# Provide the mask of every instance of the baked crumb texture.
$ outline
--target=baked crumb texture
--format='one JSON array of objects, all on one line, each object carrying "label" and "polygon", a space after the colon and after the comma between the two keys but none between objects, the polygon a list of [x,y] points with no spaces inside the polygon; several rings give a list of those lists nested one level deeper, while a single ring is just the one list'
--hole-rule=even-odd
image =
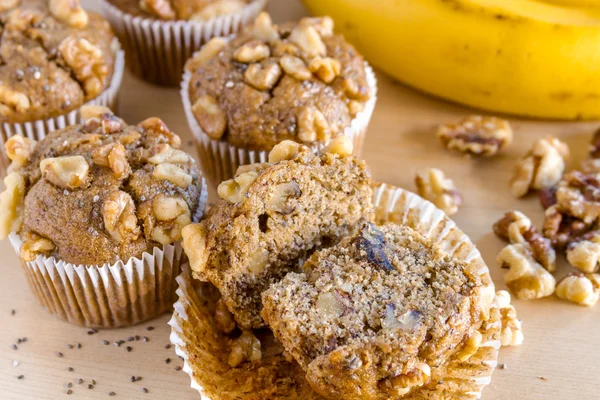
[{"label": "baked crumb texture", "polygon": [[[323,153],[315,154],[307,147],[284,142],[272,151],[270,158],[274,163],[240,167],[239,175],[233,180],[224,183],[218,188],[222,199],[210,210],[207,217],[200,225],[187,227],[184,233],[184,247],[189,257],[196,278],[213,283],[220,291],[229,309],[234,315],[239,326],[243,328],[259,328],[265,326],[260,314],[262,292],[290,272],[298,270],[300,261],[306,258],[316,249],[334,244],[342,238],[354,233],[358,227],[373,217],[372,192],[370,185],[370,174],[364,162],[348,155],[352,152],[343,146],[326,148]],[[329,151],[341,151],[343,155]]]},{"label": "baked crumb texture", "polygon": [[243,0],[108,0],[109,2],[125,12],[132,15],[163,20],[176,20],[207,21],[212,18],[237,12],[247,5],[249,1]]},{"label": "baked crumb texture", "polygon": [[364,107],[371,94],[366,78],[364,60],[342,36],[333,33],[333,21],[329,18],[305,18],[296,23],[289,23],[278,26],[273,24],[268,14],[262,13],[255,22],[229,41],[219,38],[212,39],[186,64],[186,70],[193,72],[189,86],[189,95],[195,117],[203,131],[213,140],[225,140],[234,146],[250,150],[270,150],[280,141],[291,140],[309,145],[325,143],[344,132],[354,118]]},{"label": "baked crumb texture", "polygon": [[150,118],[132,127],[103,107],[83,107],[82,114],[85,119],[84,125],[75,125],[51,133],[38,143],[15,135],[7,144],[7,152],[13,160],[9,182],[17,182],[0,197],[3,209],[0,213],[3,236],[12,231],[18,232],[23,242],[20,255],[24,261],[33,261],[40,254],[78,265],[101,265],[140,256],[158,246],[175,243],[181,239],[181,229],[191,222],[198,209],[202,191],[202,176],[192,157],[180,150],[181,140],[159,118]]},{"label": "baked crumb texture", "polygon": [[81,9],[78,0],[18,0],[0,2],[0,59],[0,122],[23,122],[54,117],[68,113],[101,94],[109,85],[113,72],[115,56],[112,46],[114,36],[109,23],[99,15]]},{"label": "baked crumb texture", "polygon": [[481,343],[481,335],[478,331],[482,323],[477,289],[482,283],[478,273],[467,264],[449,256],[410,228],[391,224],[377,227],[369,223],[364,229],[334,246],[314,253],[303,266],[301,273],[292,273],[263,293],[263,317],[274,333],[305,371],[307,379],[315,391],[328,398],[359,399],[385,399],[401,397],[432,383],[432,370],[445,364],[454,357],[467,358],[476,352]]}]

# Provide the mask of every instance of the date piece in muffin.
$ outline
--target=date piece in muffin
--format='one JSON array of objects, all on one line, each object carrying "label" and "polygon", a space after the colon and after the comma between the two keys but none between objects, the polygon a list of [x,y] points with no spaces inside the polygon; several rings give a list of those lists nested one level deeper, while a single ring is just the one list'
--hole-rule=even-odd
[{"label": "date piece in muffin", "polygon": [[276,336],[307,373],[307,379],[314,389],[326,398],[361,399],[383,399],[400,398],[429,384],[433,369],[445,364],[466,344],[471,336],[482,337],[478,332],[482,322],[481,281],[477,272],[467,264],[442,252],[432,243],[410,228],[393,224],[377,227],[368,223],[359,233],[345,239],[337,245],[314,253],[302,267],[302,273],[291,273],[263,293],[263,317]]},{"label": "date piece in muffin", "polygon": [[196,278],[213,283],[220,291],[227,306],[241,328],[258,328],[265,325],[260,315],[261,305],[261,293],[288,273],[297,269],[299,262],[315,249],[332,244],[355,231],[362,223],[373,218],[372,191],[370,184],[370,174],[363,162],[351,156],[352,146],[348,138],[340,137],[332,142],[322,153],[314,154],[308,147],[287,141],[280,144],[271,151],[269,158],[271,164],[241,166],[236,177],[221,184],[218,189],[221,199],[209,212],[207,217],[202,223],[184,228],[184,245]]},{"label": "date piece in muffin", "polygon": [[131,15],[164,20],[182,20],[205,21],[218,16],[225,15],[240,11],[248,2],[244,0],[108,0],[109,2],[123,11]]},{"label": "date piece in muffin", "polygon": [[66,114],[98,96],[109,86],[113,73],[115,57],[113,46],[114,35],[107,21],[97,14],[83,10],[79,4],[79,0],[18,0],[0,3],[0,22],[1,26],[0,51],[0,122],[16,123],[48,118]]},{"label": "date piece in muffin", "polygon": [[202,195],[202,176],[191,156],[179,149],[182,141],[158,118],[151,118],[131,127],[104,107],[85,107],[81,110],[86,122],[53,132],[36,144],[20,136],[12,137],[7,144],[7,152],[13,160],[13,171],[9,176],[9,182],[16,182],[2,196],[0,216],[0,236],[6,236],[11,230],[17,232],[22,239],[21,258],[25,261],[32,261],[41,254],[74,264],[101,265],[140,256],[156,247],[176,242],[181,239],[182,228],[191,223]]},{"label": "date piece in muffin", "polygon": [[230,145],[249,150],[270,150],[277,144],[287,139],[310,145],[324,144],[344,132],[372,94],[367,82],[364,60],[342,36],[333,33],[333,21],[329,18],[305,18],[296,23],[289,23],[279,26],[273,24],[268,14],[262,13],[253,24],[231,40],[213,39],[187,63],[186,69],[192,73],[189,85],[189,95],[193,113],[200,127],[211,139],[227,141]]}]

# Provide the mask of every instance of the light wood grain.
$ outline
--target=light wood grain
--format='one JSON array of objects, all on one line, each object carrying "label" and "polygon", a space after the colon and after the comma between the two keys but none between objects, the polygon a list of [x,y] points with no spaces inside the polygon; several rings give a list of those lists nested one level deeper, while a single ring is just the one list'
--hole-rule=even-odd
[{"label": "light wood grain", "polygon": [[[39,306],[27,287],[16,256],[7,241],[0,243],[0,258],[3,276],[0,282],[0,399],[79,399],[199,399],[197,393],[189,388],[188,376],[174,367],[183,365],[171,349],[164,349],[169,340],[168,315],[137,327],[88,335],[87,330],[69,325],[50,316]],[[489,266],[498,288],[504,289],[503,274],[493,260],[503,244],[491,234],[491,225],[505,210],[518,208],[531,216],[537,224],[541,221],[542,211],[535,198],[518,201],[509,194],[507,183],[514,163],[536,139],[551,134],[563,139],[572,147],[574,165],[585,155],[589,138],[598,123],[565,123],[511,120],[516,133],[515,142],[504,155],[491,160],[475,160],[449,154],[437,142],[432,132],[439,123],[455,120],[474,111],[424,96],[379,74],[379,99],[363,153],[377,180],[412,189],[414,172],[419,168],[439,167],[454,179],[465,198],[465,204],[455,218],[456,222],[477,244]],[[513,399],[585,399],[600,398],[600,367],[597,334],[600,329],[600,307],[586,309],[551,298],[531,302],[514,301],[520,316],[524,320],[525,344],[519,348],[501,350],[500,361],[508,367],[495,372],[491,385],[484,390],[484,398],[490,400]],[[122,89],[121,116],[132,123],[150,116],[161,116],[170,127],[181,135],[192,151],[190,137],[177,90],[151,86],[127,75]],[[274,0],[270,6],[277,21],[299,17],[304,11],[298,1]],[[138,334],[151,338],[147,343],[140,341],[115,347],[111,342]],[[29,338],[15,351],[10,347],[21,337]],[[82,349],[67,349],[68,344],[82,343]],[[66,395],[68,382],[73,382],[73,395]],[[143,381],[131,383],[131,375],[141,376]],[[86,388],[92,378],[98,382],[94,389]],[[83,385],[76,384],[79,377],[85,380]],[[134,351],[126,352],[126,345],[131,345]],[[154,326],[156,330],[146,331],[146,326]],[[102,340],[109,340],[112,344],[104,346]],[[150,389],[148,395],[142,392],[143,387]],[[107,396],[110,391],[116,392],[116,397]],[[88,5],[95,6],[95,0],[89,0]],[[564,265],[559,272],[564,274],[567,269]],[[19,366],[13,366],[13,360],[19,360]],[[174,360],[166,365],[165,358]]]}]

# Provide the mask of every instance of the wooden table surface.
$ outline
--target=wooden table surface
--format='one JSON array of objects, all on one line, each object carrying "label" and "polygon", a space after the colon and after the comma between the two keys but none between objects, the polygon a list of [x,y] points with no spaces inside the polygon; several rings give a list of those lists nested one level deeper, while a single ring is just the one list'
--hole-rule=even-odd
[{"label": "wooden table surface", "polygon": [[[182,363],[168,346],[170,329],[166,324],[170,316],[166,315],[143,325],[125,329],[104,331],[91,335],[87,331],[56,319],[41,308],[29,290],[15,254],[7,241],[0,242],[0,257],[3,275],[0,284],[0,399],[105,399],[113,391],[119,399],[199,399],[198,393],[189,388],[189,377],[179,370]],[[448,154],[435,139],[434,132],[437,124],[458,119],[474,111],[428,97],[379,74],[379,98],[363,153],[371,168],[375,179],[412,190],[415,171],[425,167],[439,167],[454,179],[466,202],[455,218],[457,223],[477,244],[489,266],[498,289],[504,289],[503,272],[495,263],[495,256],[503,245],[491,232],[492,223],[506,210],[518,209],[528,214],[538,225],[543,217],[536,198],[517,200],[509,194],[508,182],[514,163],[538,138],[552,134],[567,142],[573,153],[571,164],[576,165],[586,154],[588,142],[598,123],[553,123],[510,119],[516,132],[514,143],[502,156],[489,160],[476,160]],[[499,359],[507,368],[495,370],[492,382],[484,391],[484,399],[585,399],[600,398],[600,367],[597,334],[600,330],[600,306],[588,309],[552,298],[541,300],[514,302],[524,326],[525,342],[520,348],[502,348]],[[169,126],[183,137],[192,152],[189,132],[177,90],[149,85],[126,75],[121,93],[121,116],[133,123],[154,115],[163,118]],[[276,21],[298,18],[304,11],[298,0],[273,0],[269,7]],[[139,340],[116,347],[113,342],[134,336],[147,337],[148,341]],[[559,273],[563,274],[569,269],[563,263]],[[87,6],[96,7],[95,0],[89,0]],[[132,376],[141,377],[141,381],[132,382]],[[93,379],[96,383],[93,389],[87,388]],[[72,397],[66,397],[70,382]]]}]

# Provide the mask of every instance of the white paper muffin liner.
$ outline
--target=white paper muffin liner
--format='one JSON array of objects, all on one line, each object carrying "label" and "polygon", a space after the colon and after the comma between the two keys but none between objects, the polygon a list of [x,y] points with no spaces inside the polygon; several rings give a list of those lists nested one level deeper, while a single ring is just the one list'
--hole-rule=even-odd
[{"label": "white paper muffin liner", "polygon": [[121,41],[126,52],[128,69],[137,76],[147,81],[158,84],[175,86],[179,84],[186,61],[204,44],[214,37],[228,36],[237,32],[244,26],[252,22],[265,7],[268,0],[253,0],[238,12],[216,17],[204,22],[192,21],[167,21],[131,15],[110,4],[108,0],[101,0],[103,5],[104,13]]},{"label": "white paper muffin liner", "polygon": [[[180,243],[153,248],[152,253],[144,252],[141,257],[98,266],[77,265],[41,255],[31,262],[20,261],[31,290],[47,311],[70,323],[91,328],[113,328],[132,325],[151,319],[169,310],[175,301],[176,278],[187,260]],[[208,192],[206,182],[202,178],[202,194],[193,218],[197,223],[204,214]],[[18,234],[12,233],[9,239],[18,256],[22,243]]]},{"label": "white paper muffin liner", "polygon": [[[10,163],[5,151],[4,145],[8,139],[15,135],[21,135],[38,141],[44,138],[48,133],[82,122],[80,111],[81,107],[66,114],[41,120],[36,120],[27,122],[15,123],[4,122],[0,123],[0,171],[4,176]],[[115,58],[114,71],[109,86],[97,97],[84,104],[85,105],[97,105],[104,106],[116,111],[119,91],[123,77],[125,62],[125,56],[121,48],[119,41],[115,39],[113,46],[115,50]]]},{"label": "white paper muffin liner", "polygon": [[[181,81],[181,95],[186,116],[191,130],[195,138],[202,168],[210,183],[216,187],[222,182],[232,178],[240,165],[268,162],[269,151],[263,151],[249,150],[231,145],[227,141],[211,139],[202,129],[193,114],[191,100],[189,96],[189,84],[193,73],[186,70]],[[365,135],[377,101],[377,80],[371,67],[365,62],[366,79],[372,95],[365,104],[364,108],[351,122],[350,126],[344,130],[343,134],[353,140],[354,147],[353,155],[360,156]],[[320,150],[329,142],[315,146],[315,150]]]},{"label": "white paper muffin liner", "polygon": [[[489,276],[489,271],[479,252],[471,241],[443,212],[428,201],[408,191],[385,184],[375,184],[374,189],[374,201],[376,208],[376,220],[378,224],[389,222],[409,226],[440,245],[444,251],[475,266],[480,273],[485,287],[482,303],[489,307],[489,317],[479,330],[483,338],[481,347],[466,361],[451,361],[441,369],[432,368],[432,381],[438,383],[414,391],[402,398],[411,399],[473,399],[480,398],[483,388],[489,384],[497,362],[500,345],[501,319],[500,311],[493,300],[495,295],[493,282]],[[201,400],[210,400],[202,384],[198,363],[211,348],[198,342],[202,337],[199,324],[207,319],[201,317],[200,309],[202,300],[197,294],[189,271],[186,267],[183,273],[176,279],[180,286],[177,290],[178,300],[175,304],[173,316],[169,323],[171,327],[170,341],[174,346],[176,353],[184,359],[183,371],[191,377],[191,387],[199,392]]]}]

